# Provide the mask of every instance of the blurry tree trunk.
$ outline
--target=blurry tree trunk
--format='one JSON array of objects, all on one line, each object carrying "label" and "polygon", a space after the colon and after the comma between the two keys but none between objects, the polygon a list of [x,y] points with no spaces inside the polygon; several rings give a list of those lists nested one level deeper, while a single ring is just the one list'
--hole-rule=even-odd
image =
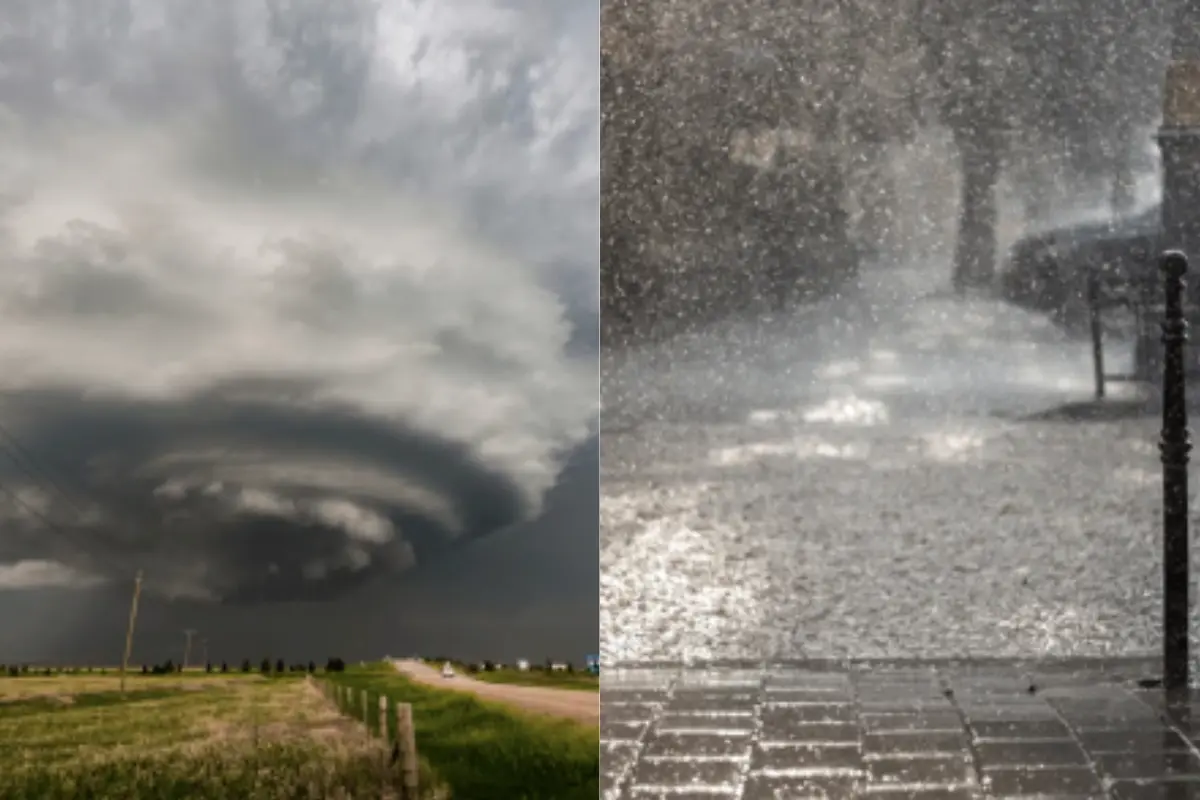
[{"label": "blurry tree trunk", "polygon": [[1114,143],[1113,162],[1113,177],[1110,200],[1113,213],[1118,216],[1127,214],[1136,203],[1136,189],[1133,168],[1133,127],[1130,120],[1126,119],[1118,124]]},{"label": "blurry tree trunk", "polygon": [[995,191],[999,175],[1001,154],[1000,139],[991,131],[977,130],[957,131],[955,137],[959,152],[962,176],[957,237],[953,273],[953,285],[956,292],[962,293],[969,289],[991,285],[995,271],[996,228],[997,218]]},{"label": "blurry tree trunk", "polygon": [[1024,204],[1024,220],[1027,228],[1036,228],[1045,223],[1049,216],[1053,213],[1055,200],[1057,195],[1055,184],[1052,179],[1029,172],[1023,194]]}]

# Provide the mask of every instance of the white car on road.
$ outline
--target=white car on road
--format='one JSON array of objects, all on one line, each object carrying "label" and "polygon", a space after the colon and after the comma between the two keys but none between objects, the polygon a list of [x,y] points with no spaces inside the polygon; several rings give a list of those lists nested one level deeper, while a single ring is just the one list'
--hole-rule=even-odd
[{"label": "white car on road", "polygon": [[453,668],[449,662],[445,662],[442,668],[441,673],[444,678],[451,678],[455,677],[455,672]]}]

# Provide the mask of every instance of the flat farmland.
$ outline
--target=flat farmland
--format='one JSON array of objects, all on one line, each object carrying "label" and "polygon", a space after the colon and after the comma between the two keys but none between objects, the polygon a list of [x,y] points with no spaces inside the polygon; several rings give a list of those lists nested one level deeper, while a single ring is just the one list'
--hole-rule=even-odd
[{"label": "flat farmland", "polygon": [[[221,798],[306,798],[399,797],[399,775],[390,763],[390,751],[357,723],[342,716],[313,685],[300,676],[265,677],[260,675],[188,673],[166,676],[130,676],[123,696],[115,673],[0,678],[0,794],[0,798]],[[446,797],[445,793],[423,768],[421,798]]]}]

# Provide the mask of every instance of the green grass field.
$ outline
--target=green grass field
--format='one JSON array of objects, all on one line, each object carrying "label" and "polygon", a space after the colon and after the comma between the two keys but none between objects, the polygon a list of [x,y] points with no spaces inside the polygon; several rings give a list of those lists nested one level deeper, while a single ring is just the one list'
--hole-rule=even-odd
[{"label": "green grass field", "polygon": [[[599,676],[580,671],[570,672],[550,672],[540,668],[535,670],[521,671],[514,668],[507,668],[499,670],[470,672],[466,664],[452,662],[454,669],[460,673],[483,682],[533,686],[571,690],[599,692]],[[428,660],[429,665],[439,669],[444,662]]]},{"label": "green grass field", "polygon": [[534,686],[571,690],[599,692],[599,677],[586,673],[557,673],[541,671],[522,671],[506,669],[497,671],[472,673],[471,677],[485,682]]},{"label": "green grass field", "polygon": [[[91,675],[0,679],[0,799],[37,798],[46,800],[162,798],[304,798],[397,797],[398,777],[388,764],[389,752],[361,728],[335,711],[313,686],[301,678],[190,674],[129,678],[127,696],[121,697],[116,676]],[[443,796],[431,776],[426,782],[429,798]]]},{"label": "green grass field", "polygon": [[[0,800],[132,800],[235,799],[300,800],[399,797],[399,774],[378,734],[378,714],[371,714],[370,729],[340,713],[303,675],[209,674],[199,671],[163,676],[130,675],[124,698],[118,690],[119,677],[114,671],[0,679]],[[412,704],[421,773],[421,800],[521,800],[593,798],[598,795],[598,728],[526,715],[458,693],[411,683],[389,666],[380,663],[315,678],[370,692],[375,705],[379,694]],[[389,717],[389,734],[394,734],[394,717]]]},{"label": "green grass field", "polygon": [[599,794],[599,728],[523,713],[450,690],[435,689],[410,681],[387,664],[373,664],[330,676],[332,681],[412,704],[417,749],[432,770],[447,787],[454,800],[594,800]]}]

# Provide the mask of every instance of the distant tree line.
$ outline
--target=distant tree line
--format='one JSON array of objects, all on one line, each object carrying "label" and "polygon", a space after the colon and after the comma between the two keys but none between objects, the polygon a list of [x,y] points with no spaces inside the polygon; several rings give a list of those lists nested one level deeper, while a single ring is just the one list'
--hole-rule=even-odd
[{"label": "distant tree line", "polygon": [[19,677],[31,675],[38,676],[72,675],[87,674],[98,674],[103,675],[109,673],[106,668],[81,667],[39,666],[27,664],[12,664],[10,665],[0,665],[0,675],[6,675],[10,677]]},{"label": "distant tree line", "polygon": [[[226,661],[216,664],[209,662],[204,665],[205,672],[226,674],[233,671],[248,674],[256,671],[262,675],[305,674],[314,674],[319,670],[315,662],[285,664],[285,660],[263,658],[255,668],[250,659],[243,659],[235,671]],[[109,668],[46,666],[36,666],[28,664],[0,665],[0,674],[5,674],[9,677],[74,675],[85,674],[109,674]],[[142,664],[139,671],[143,675],[167,675],[183,673],[183,665],[168,659],[158,664]],[[345,670],[345,661],[338,657],[331,657],[325,662],[324,673],[339,673]]]}]

